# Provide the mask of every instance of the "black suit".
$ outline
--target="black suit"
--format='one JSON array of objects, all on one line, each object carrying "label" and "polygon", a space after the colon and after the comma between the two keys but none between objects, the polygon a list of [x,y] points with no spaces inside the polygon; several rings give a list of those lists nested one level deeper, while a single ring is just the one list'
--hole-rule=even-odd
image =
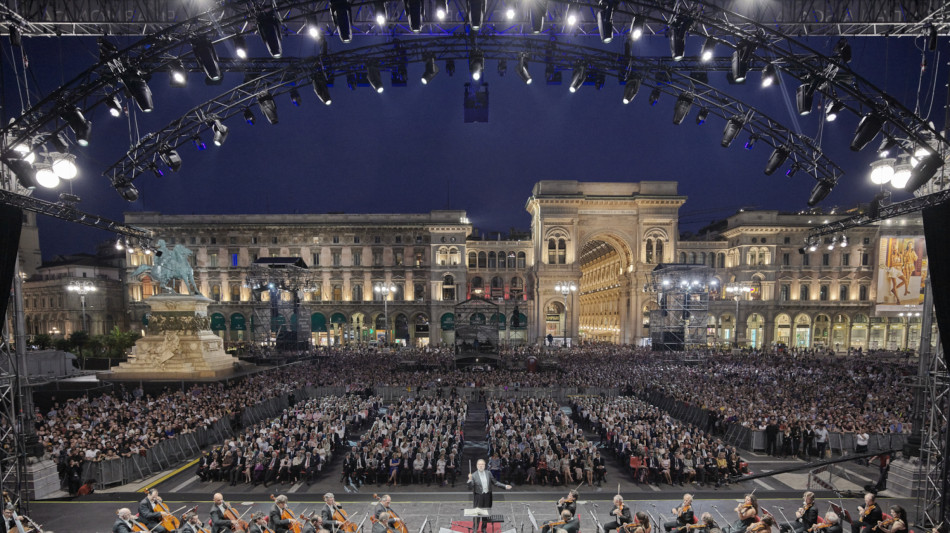
[{"label": "black suit", "polygon": [[568,521],[557,529],[564,529],[568,533],[579,533],[580,529],[580,524],[579,519],[575,517]]},{"label": "black suit", "polygon": [[814,504],[812,504],[803,513],[801,517],[796,518],[792,525],[793,528],[796,533],[801,533],[807,530],[817,523],[818,517],[818,511]]},{"label": "black suit", "polygon": [[[622,525],[632,522],[632,518],[629,506],[624,505],[619,516],[617,516],[615,520],[604,525],[604,529],[605,533],[615,529],[619,529]],[[615,516],[612,513],[611,516]],[[615,506],[614,510],[616,510]]]},{"label": "black suit", "polygon": [[870,533],[873,528],[877,526],[878,522],[883,521],[883,514],[880,506],[875,502],[869,512],[861,515],[859,525],[862,533]]},{"label": "black suit", "polygon": [[[468,488],[473,491],[473,507],[481,509],[491,509],[493,502],[492,485],[505,489],[506,485],[495,480],[491,473],[486,470],[483,471],[476,471],[472,473],[472,479],[467,481]],[[477,519],[477,530],[484,532],[487,527],[487,521],[479,519]]]},{"label": "black suit", "polygon": [[195,524],[186,523],[182,524],[178,531],[180,533],[197,533],[201,527],[201,523]]},{"label": "black suit", "polygon": [[[117,519],[114,524],[112,529],[112,533],[131,533],[131,529],[128,523],[120,519]],[[9,527],[6,520],[3,520],[4,532],[5,533],[11,530]],[[16,530],[15,526],[11,529]]]},{"label": "black suit", "polygon": [[221,533],[226,531],[230,531],[231,521],[224,516],[224,514],[217,505],[213,505],[210,510],[211,526],[211,533]]},{"label": "black suit", "polygon": [[236,457],[230,472],[230,481],[231,485],[234,485],[243,478],[247,465],[247,457],[242,455],[237,457]]},{"label": "black suit", "polygon": [[269,517],[269,523],[272,527],[275,533],[284,533],[288,530],[292,520],[281,518],[282,511],[276,504],[272,506]]},{"label": "black suit", "polygon": [[694,515],[691,506],[690,508],[680,513],[678,517],[674,520],[663,524],[664,530],[668,532],[693,523]]},{"label": "black suit", "polygon": [[155,504],[153,504],[147,497],[140,502],[138,510],[139,516],[139,520],[149,527],[152,533],[166,533],[167,530],[162,526],[158,525],[162,520],[162,514],[153,510]]}]

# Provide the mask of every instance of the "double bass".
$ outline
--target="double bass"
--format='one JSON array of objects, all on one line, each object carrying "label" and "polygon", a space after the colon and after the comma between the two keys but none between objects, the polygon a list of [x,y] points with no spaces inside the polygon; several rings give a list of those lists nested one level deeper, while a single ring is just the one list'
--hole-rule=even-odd
[{"label": "double bass", "polygon": [[[298,520],[292,511],[286,506],[281,510],[281,520],[290,520],[291,522],[288,527],[288,531],[294,533],[301,533],[301,526]],[[271,493],[270,498],[273,502],[276,500],[275,496]]]},{"label": "double bass", "polygon": [[167,505],[163,503],[162,497],[157,497],[157,502],[154,503],[153,507],[153,511],[162,513],[163,517],[160,523],[165,529],[167,531],[176,531],[180,526],[180,520],[174,516]]},{"label": "double bass", "polygon": [[[389,507],[385,507],[387,512],[394,518],[397,519],[393,527],[397,532],[402,533],[408,533],[408,529],[404,522],[398,514],[393,510]],[[382,499],[375,492],[373,496],[378,502]],[[371,517],[371,522],[375,523],[377,520],[375,516]],[[349,530],[344,529],[350,533]]]}]

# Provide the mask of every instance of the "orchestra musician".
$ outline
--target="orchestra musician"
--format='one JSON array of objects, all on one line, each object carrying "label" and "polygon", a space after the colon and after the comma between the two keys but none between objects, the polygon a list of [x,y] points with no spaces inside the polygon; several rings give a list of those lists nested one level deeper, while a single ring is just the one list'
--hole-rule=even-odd
[{"label": "orchestra musician", "polygon": [[577,511],[577,501],[579,497],[579,492],[575,489],[570,491],[567,496],[567,497],[559,499],[556,506],[558,513],[562,513],[565,510],[569,510],[572,516],[576,515]]},{"label": "orchestra musician", "polygon": [[264,533],[270,530],[266,526],[265,522],[266,514],[264,513],[253,513],[249,519],[250,524],[248,529],[248,533]]},{"label": "orchestra musician", "polygon": [[693,496],[687,493],[683,497],[681,507],[673,508],[672,511],[676,516],[675,520],[663,524],[665,532],[675,532],[679,533],[680,529],[692,523],[694,519],[694,513],[691,507]]},{"label": "orchestra musician", "polygon": [[899,505],[894,504],[889,508],[890,512],[891,518],[882,521],[877,523],[876,531],[883,533],[907,533],[908,528],[907,523],[906,511]]},{"label": "orchestra musician", "polygon": [[378,520],[380,519],[380,515],[387,512],[393,522],[397,522],[401,520],[392,511],[390,506],[391,504],[391,495],[382,495],[374,509],[374,517]]},{"label": "orchestra musician", "polygon": [[197,512],[188,512],[182,517],[184,522],[179,529],[179,533],[204,533],[207,531],[202,528]]},{"label": "orchestra musician", "polygon": [[948,524],[946,522],[942,522],[934,527],[930,529],[929,533],[950,533],[950,528],[948,528]]},{"label": "orchestra musician", "polygon": [[[860,529],[860,533],[872,533],[872,531],[883,519],[883,514],[880,508],[876,503],[876,497],[873,493],[867,492],[864,497],[865,506],[858,506],[859,516],[858,526]],[[854,523],[852,529],[854,531]]]},{"label": "orchestra musician", "polygon": [[569,533],[579,533],[580,525],[579,519],[574,516],[569,509],[565,509],[560,512],[560,519],[558,520],[549,522],[542,526],[541,533],[547,533],[556,532],[563,530]]},{"label": "orchestra musician", "polygon": [[376,516],[377,520],[373,524],[372,529],[372,533],[394,533],[394,529],[396,522],[389,512],[384,511]]},{"label": "orchestra musician", "polygon": [[767,514],[760,520],[749,525],[746,529],[746,533],[770,533],[772,529],[776,524],[773,515]]},{"label": "orchestra musician", "polygon": [[286,495],[279,495],[273,500],[275,502],[270,511],[269,524],[273,526],[275,533],[286,533],[290,528],[295,519],[285,519],[281,517],[288,503],[288,499]]},{"label": "orchestra musician", "polygon": [[222,533],[228,531],[243,531],[237,528],[233,521],[225,517],[227,510],[231,509],[230,505],[225,502],[221,493],[217,493],[213,495],[213,505],[210,510],[211,524],[211,533]]},{"label": "orchestra musician", "polygon": [[806,491],[803,495],[803,504],[795,513],[796,519],[790,524],[782,524],[779,529],[784,533],[792,530],[796,533],[802,533],[810,530],[818,521],[818,511],[814,504],[815,494],[810,491]]},{"label": "orchestra musician", "polygon": [[321,515],[317,514],[311,517],[303,527],[301,533],[329,533],[327,529],[323,526],[323,519]]},{"label": "orchestra musician", "polygon": [[[628,524],[623,528],[625,532],[636,533],[651,533],[652,527],[650,519],[646,512],[642,511],[637,511],[634,516],[633,524]],[[634,526],[634,530],[630,530],[631,526]]]},{"label": "orchestra musician", "polygon": [[[491,509],[493,503],[492,488],[493,485],[506,490],[512,489],[511,485],[504,484],[498,481],[485,469],[487,462],[483,459],[479,459],[476,463],[476,471],[468,473],[467,485],[469,489],[473,491],[473,507],[481,509]],[[488,522],[484,520],[478,520],[478,530],[483,532],[487,529]]]},{"label": "orchestra musician", "polygon": [[743,503],[739,504],[735,509],[738,517],[737,521],[730,525],[723,528],[723,533],[742,533],[752,524],[756,522],[757,517],[759,510],[757,499],[752,493],[745,496]]},{"label": "orchestra musician", "polygon": [[810,527],[808,531],[810,533],[842,533],[843,531],[839,516],[834,511],[830,510],[825,514],[823,523],[817,523]]},{"label": "orchestra musician", "polygon": [[604,532],[609,533],[610,531],[618,529],[622,526],[631,522],[632,522],[632,516],[629,507],[624,505],[622,496],[618,494],[614,496],[613,500],[614,508],[610,513],[614,520],[604,525]]},{"label": "orchestra musician", "polygon": [[147,492],[146,496],[139,504],[138,513],[139,517],[139,521],[143,522],[149,529],[151,533],[168,533],[166,529],[160,524],[164,516],[170,514],[165,512],[158,512],[154,511],[155,506],[162,501],[156,488],[152,488]]},{"label": "orchestra musician", "polygon": [[321,511],[322,523],[332,531],[338,531],[345,523],[345,522],[334,519],[334,513],[339,510],[342,510],[343,506],[335,502],[335,497],[333,493],[326,493],[324,496],[324,500],[326,504]]},{"label": "orchestra musician", "polygon": [[687,526],[687,530],[692,529],[696,530],[695,533],[721,533],[721,530],[719,526],[715,521],[711,513],[705,511],[701,516],[698,524]]},{"label": "orchestra musician", "polygon": [[[133,527],[131,510],[127,508],[120,508],[117,512],[118,517],[113,526],[112,533],[131,533]],[[4,524],[6,528],[5,531],[16,530],[16,527],[10,528],[8,524],[12,520],[13,512],[12,505],[7,505],[4,510]]]}]

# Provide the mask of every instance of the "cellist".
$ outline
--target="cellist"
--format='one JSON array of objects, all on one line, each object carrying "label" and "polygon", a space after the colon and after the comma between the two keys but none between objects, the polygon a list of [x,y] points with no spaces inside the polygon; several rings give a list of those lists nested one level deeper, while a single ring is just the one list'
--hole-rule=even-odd
[{"label": "cellist", "polygon": [[391,508],[391,495],[382,495],[374,509],[374,517],[377,521],[383,512],[390,514],[390,518],[394,523],[393,527],[398,530],[404,529],[400,527],[401,519]]},{"label": "cellist", "polygon": [[210,510],[211,524],[211,533],[220,533],[228,531],[240,532],[243,531],[242,524],[228,517],[228,510],[232,511],[232,516],[239,516],[230,506],[227,502],[225,502],[221,493],[217,493],[213,495],[213,505]]},{"label": "cellist", "polygon": [[[136,521],[133,518],[130,509],[126,508],[121,508],[116,511],[118,517],[113,526],[112,533],[130,533],[135,530]],[[147,529],[140,523],[139,529]]]},{"label": "cellist", "polygon": [[151,533],[170,533],[160,524],[165,516],[170,513],[154,511],[155,506],[161,502],[158,490],[154,488],[148,490],[146,496],[139,504],[139,520],[146,525]]},{"label": "cellist", "polygon": [[324,500],[326,504],[321,511],[321,515],[323,519],[323,524],[334,532],[341,530],[345,530],[347,525],[351,525],[351,529],[355,530],[356,525],[348,521],[343,515],[344,520],[339,520],[338,518],[342,512],[342,505],[336,503],[334,493],[325,493]]},{"label": "cellist", "polygon": [[275,503],[270,512],[270,517],[269,522],[273,527],[275,533],[285,533],[291,530],[298,520],[294,519],[288,519],[282,518],[285,509],[287,505],[288,499],[286,495],[279,495],[274,500]]},{"label": "cellist", "polygon": [[373,524],[372,533],[394,533],[395,522],[389,512],[382,512],[376,517],[377,519]]}]

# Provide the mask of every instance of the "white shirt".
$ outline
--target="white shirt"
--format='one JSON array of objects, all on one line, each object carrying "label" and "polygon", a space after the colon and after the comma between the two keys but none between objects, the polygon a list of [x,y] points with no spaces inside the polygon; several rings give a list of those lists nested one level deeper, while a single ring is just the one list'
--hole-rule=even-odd
[{"label": "white shirt", "polygon": [[478,480],[482,487],[484,493],[487,493],[489,490],[489,486],[488,471],[477,471],[476,473],[479,479]]}]

